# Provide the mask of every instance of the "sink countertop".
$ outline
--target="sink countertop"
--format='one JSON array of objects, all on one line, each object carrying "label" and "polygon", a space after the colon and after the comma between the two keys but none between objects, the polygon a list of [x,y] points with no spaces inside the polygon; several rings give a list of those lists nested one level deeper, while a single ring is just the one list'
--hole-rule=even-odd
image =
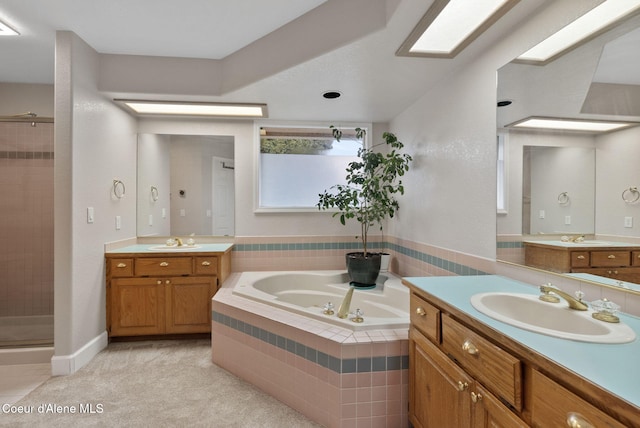
[{"label": "sink countertop", "polygon": [[470,297],[478,293],[493,292],[522,293],[527,294],[540,295],[536,287],[504,277],[491,275],[477,276],[415,277],[404,277],[405,281],[441,300],[499,332],[597,385],[635,406],[640,408],[640,359],[640,319],[626,314],[619,314],[621,321],[631,327],[636,333],[638,337],[632,342],[624,344],[607,344],[580,342],[552,337],[518,328],[496,320],[476,310],[470,303]]},{"label": "sink countertop", "polygon": [[566,242],[559,240],[525,240],[524,243],[552,246],[566,248],[592,248],[596,249],[601,248],[604,250],[617,247],[622,248],[640,248],[640,244],[635,244],[622,242],[593,240],[587,240],[584,242]]},{"label": "sink countertop", "polygon": [[210,252],[223,253],[229,250],[234,244],[230,243],[214,243],[200,244],[196,243],[194,248],[190,248],[185,245],[186,248],[178,250],[173,250],[167,249],[166,251],[160,250],[152,250],[149,248],[161,246],[163,244],[141,244],[131,245],[124,247],[107,251],[106,254],[142,253],[153,254],[180,254],[189,253]]}]

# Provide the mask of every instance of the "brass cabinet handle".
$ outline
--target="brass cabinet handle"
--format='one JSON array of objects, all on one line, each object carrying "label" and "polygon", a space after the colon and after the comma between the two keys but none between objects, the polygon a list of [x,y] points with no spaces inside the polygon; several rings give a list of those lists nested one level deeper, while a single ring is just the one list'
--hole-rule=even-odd
[{"label": "brass cabinet handle", "polygon": [[167,285],[168,285],[172,282],[170,280],[166,280],[165,283]]},{"label": "brass cabinet handle", "polygon": [[465,391],[468,387],[469,386],[467,382],[459,381],[458,382],[458,390],[461,391]]},{"label": "brass cabinet handle", "polygon": [[595,428],[595,426],[587,419],[579,413],[573,412],[569,412],[566,419],[567,427],[574,428]]},{"label": "brass cabinet handle", "polygon": [[162,284],[162,281],[161,280],[157,280],[157,284],[160,285]]},{"label": "brass cabinet handle", "polygon": [[117,264],[117,268],[126,268],[127,266],[127,264],[125,263],[121,263],[123,262]]},{"label": "brass cabinet handle", "polygon": [[578,258],[576,259],[584,260],[585,258],[585,256],[584,255],[580,255],[576,257]]},{"label": "brass cabinet handle", "polygon": [[481,401],[482,399],[482,395],[478,393],[472,392],[471,393],[471,398],[473,403],[477,403]]},{"label": "brass cabinet handle", "polygon": [[466,352],[471,355],[477,355],[479,352],[478,348],[470,341],[472,340],[467,339],[462,345],[462,350]]},{"label": "brass cabinet handle", "polygon": [[163,267],[167,267],[169,264],[168,262],[164,261],[160,263],[159,266]]},{"label": "brass cabinet handle", "polygon": [[210,266],[211,264],[212,263],[208,261],[204,261],[200,264],[203,266]]},{"label": "brass cabinet handle", "polygon": [[606,257],[609,259],[615,259],[616,257],[615,255],[611,254]]},{"label": "brass cabinet handle", "polygon": [[422,316],[426,316],[426,311],[421,307],[417,307],[415,311],[417,315]]}]

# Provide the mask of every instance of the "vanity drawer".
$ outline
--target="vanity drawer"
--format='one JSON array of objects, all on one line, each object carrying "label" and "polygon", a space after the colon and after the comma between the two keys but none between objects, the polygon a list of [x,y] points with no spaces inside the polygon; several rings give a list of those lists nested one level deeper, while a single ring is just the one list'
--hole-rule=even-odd
[{"label": "vanity drawer", "polygon": [[124,258],[120,259],[109,259],[110,267],[110,273],[112,277],[129,277],[133,276],[133,270],[134,264],[132,258]]},{"label": "vanity drawer", "polygon": [[443,349],[449,356],[454,358],[468,373],[477,379],[495,394],[514,407],[519,412],[522,408],[522,370],[520,360],[460,324],[447,315],[442,314],[442,333]]},{"label": "vanity drawer", "polygon": [[159,257],[157,258],[136,258],[135,263],[135,272],[136,276],[145,276],[190,275],[192,272],[192,257],[169,257],[165,258]]},{"label": "vanity drawer", "polygon": [[419,296],[412,293],[410,296],[410,322],[427,337],[436,343],[440,343],[440,313],[439,309],[427,302]]},{"label": "vanity drawer", "polygon": [[640,266],[640,251],[633,251],[632,254],[632,260],[631,262],[632,266]]},{"label": "vanity drawer", "polygon": [[218,261],[217,257],[195,257],[195,273],[199,275],[217,275],[217,265]]},{"label": "vanity drawer", "polygon": [[630,251],[591,251],[591,266],[595,267],[622,266],[630,266]]},{"label": "vanity drawer", "polygon": [[[592,405],[545,376],[534,370],[532,378],[532,426],[537,427],[589,426],[598,427],[623,428],[623,424]],[[590,424],[568,425],[567,418],[572,414],[579,414],[582,419]]]},{"label": "vanity drawer", "polygon": [[571,253],[571,267],[590,267],[590,257],[588,251],[575,251]]}]

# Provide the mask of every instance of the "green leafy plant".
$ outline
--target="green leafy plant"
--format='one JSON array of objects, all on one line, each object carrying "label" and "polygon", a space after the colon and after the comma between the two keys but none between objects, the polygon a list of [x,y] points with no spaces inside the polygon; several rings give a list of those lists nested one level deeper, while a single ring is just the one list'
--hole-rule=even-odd
[{"label": "green leafy plant", "polygon": [[[350,162],[346,170],[346,184],[338,184],[333,186],[319,195],[319,201],[317,205],[319,210],[338,209],[332,216],[339,218],[341,224],[345,225],[348,219],[354,219],[361,224],[361,238],[365,259],[367,255],[368,234],[370,227],[378,225],[382,230],[382,222],[387,218],[392,218],[400,207],[396,198],[396,194],[404,194],[404,188],[400,178],[409,170],[409,164],[412,160],[411,156],[401,152],[404,146],[393,133],[386,132],[382,134],[384,141],[369,148],[363,147],[358,150],[358,160]],[[342,137],[342,131],[331,125],[334,138],[339,142]],[[366,129],[356,128],[356,139],[363,139],[366,134]],[[387,146],[390,150],[386,153],[374,150],[382,146]]]}]

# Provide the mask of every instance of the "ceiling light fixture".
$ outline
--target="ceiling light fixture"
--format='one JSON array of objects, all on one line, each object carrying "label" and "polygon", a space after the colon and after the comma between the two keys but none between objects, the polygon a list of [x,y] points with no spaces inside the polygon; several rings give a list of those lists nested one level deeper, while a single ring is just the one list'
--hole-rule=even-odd
[{"label": "ceiling light fixture", "polygon": [[6,24],[4,22],[0,21],[0,36],[12,36],[19,35],[19,33],[15,30],[10,27]]},{"label": "ceiling light fixture", "polygon": [[452,58],[479,36],[516,4],[520,0],[435,0],[423,17],[399,49],[396,54],[400,56],[414,56]]},{"label": "ceiling light fixture", "polygon": [[561,118],[535,117],[529,117],[505,126],[505,127],[551,130],[577,131],[588,132],[607,132],[637,125],[637,123],[631,122],[622,122],[594,120],[571,119]]},{"label": "ceiling light fixture", "polygon": [[617,0],[615,1],[606,1],[602,3],[538,44],[523,54],[516,58],[516,62],[544,65],[559,56],[602,33],[621,20],[640,10],[640,0]]},{"label": "ceiling light fixture", "polygon": [[143,115],[163,115],[186,116],[238,117],[255,118],[267,118],[267,104],[233,103],[184,102],[176,101],[156,101],[115,99],[114,101],[123,104],[135,113]]}]

